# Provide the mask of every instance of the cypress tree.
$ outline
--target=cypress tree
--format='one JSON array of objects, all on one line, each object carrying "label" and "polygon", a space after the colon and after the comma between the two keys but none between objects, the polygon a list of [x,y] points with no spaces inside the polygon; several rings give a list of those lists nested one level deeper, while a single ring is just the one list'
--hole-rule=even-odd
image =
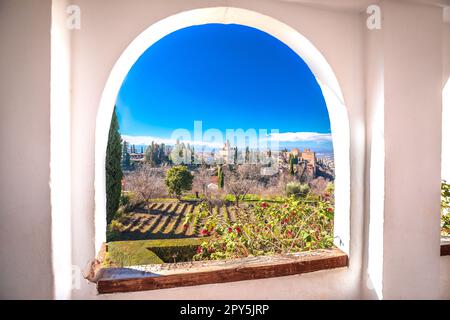
[{"label": "cypress tree", "polygon": [[118,209],[121,193],[121,184],[123,175],[121,167],[121,160],[122,152],[121,137],[119,131],[119,125],[116,114],[116,110],[115,108],[112,116],[107,145],[105,166],[106,172],[106,203],[107,223],[109,224],[113,219]]},{"label": "cypress tree", "polygon": [[[129,169],[131,165],[130,160],[130,154],[128,150],[128,145],[127,141],[124,140],[122,144],[123,145],[122,150],[122,168],[126,170],[127,169]],[[133,149],[133,147],[130,148]],[[131,152],[133,152],[132,150]]]},{"label": "cypress tree", "polygon": [[289,157],[289,172],[292,176],[293,175],[295,174],[294,169],[294,158],[291,154]]},{"label": "cypress tree", "polygon": [[218,185],[220,189],[223,189],[224,185],[224,180],[223,171],[221,166],[218,166]]},{"label": "cypress tree", "polygon": [[145,151],[145,162],[150,163],[151,163],[152,146],[153,145],[148,145]]}]

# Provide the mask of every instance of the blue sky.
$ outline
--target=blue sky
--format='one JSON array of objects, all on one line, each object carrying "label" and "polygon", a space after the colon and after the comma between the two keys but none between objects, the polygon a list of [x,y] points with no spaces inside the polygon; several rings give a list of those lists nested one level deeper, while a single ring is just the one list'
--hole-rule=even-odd
[{"label": "blue sky", "polygon": [[271,136],[279,142],[280,147],[307,147],[323,152],[332,150],[330,123],[326,106],[321,90],[309,68],[297,54],[279,40],[257,29],[239,25],[208,24],[185,28],[168,35],[146,50],[129,72],[121,87],[116,104],[121,134],[127,140],[136,144],[147,143],[151,140],[170,143],[173,131],[181,127],[193,132],[194,121],[202,121],[202,131],[212,128],[217,129],[224,133],[226,129],[255,129],[278,130],[279,134]]}]

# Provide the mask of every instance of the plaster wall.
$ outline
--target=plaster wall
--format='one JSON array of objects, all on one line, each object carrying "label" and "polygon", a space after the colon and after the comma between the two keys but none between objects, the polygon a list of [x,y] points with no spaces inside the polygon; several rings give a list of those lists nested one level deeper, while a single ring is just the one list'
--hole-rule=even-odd
[{"label": "plaster wall", "polygon": [[[443,158],[441,159],[442,163],[442,178],[450,182],[450,6],[445,9],[445,22],[443,25],[442,35],[443,43],[443,87],[446,85],[445,89],[448,91],[443,113],[443,135],[442,137],[443,141],[442,146]],[[439,287],[440,297],[444,299],[450,299],[450,256],[445,256],[440,258],[440,268]]]},{"label": "plaster wall", "polygon": [[1,148],[0,175],[2,182],[0,189],[0,298],[35,299],[50,299],[53,295],[53,278],[51,258],[51,216],[49,180],[50,168],[50,53],[51,0],[34,1],[30,0],[17,1],[13,0],[0,1],[0,144]]},{"label": "plaster wall", "polygon": [[[408,5],[398,2],[385,1],[384,6],[384,46],[385,108],[384,108],[386,168],[385,183],[385,192],[383,282],[383,293],[385,298],[438,298],[440,249],[440,175],[442,92],[442,9],[420,5]],[[428,153],[422,153],[420,157],[414,157],[417,150],[425,147]]]},{"label": "plaster wall", "polygon": [[[50,163],[51,46],[52,0],[5,0],[0,2],[0,42],[2,46],[0,58],[0,138],[2,150],[13,150],[1,154],[0,175],[4,181],[0,194],[1,203],[0,222],[0,298],[42,298],[63,297],[97,299],[175,299],[179,298],[230,299],[326,299],[379,298],[378,285],[384,298],[450,298],[450,257],[439,257],[439,200],[441,117],[441,91],[443,79],[449,76],[450,57],[449,50],[450,35],[449,26],[441,23],[441,12],[439,8],[392,1],[383,1],[384,33],[368,33],[365,28],[365,12],[320,8],[273,0],[195,0],[73,1],[81,7],[81,29],[62,36],[70,45],[70,66],[65,59],[62,65],[70,71],[70,78],[61,86],[66,91],[71,85],[70,108],[70,134],[66,142],[70,149],[70,165],[71,257],[64,260],[83,268],[95,256],[94,241],[94,160],[95,124],[100,99],[109,73],[120,55],[134,38],[150,25],[170,15],[191,9],[216,6],[236,6],[265,14],[288,24],[310,40],[328,61],[337,77],[348,109],[351,136],[350,147],[351,173],[350,268],[280,278],[111,295],[97,295],[94,285],[81,280],[81,287],[55,295],[53,290],[57,277],[53,277],[51,232]],[[374,250],[384,261],[376,260],[374,274],[380,275],[378,280],[368,276],[370,249],[369,191],[370,165],[373,149],[366,149],[366,143],[373,141],[372,129],[377,118],[373,108],[381,103],[383,110],[383,137],[386,141],[385,176],[382,186],[386,193],[381,225],[375,225],[375,240],[382,238],[382,252]],[[407,154],[417,154],[417,148],[427,148],[426,165],[417,170],[417,163],[404,161]]]},{"label": "plaster wall", "polygon": [[[439,257],[439,228],[441,129],[442,81],[447,75],[450,56],[447,48],[449,40],[448,25],[442,22],[442,10],[439,8],[401,2],[380,1],[383,17],[382,29],[376,32],[367,32],[366,45],[367,72],[366,77],[367,111],[367,175],[369,182],[367,197],[366,233],[368,249],[365,253],[362,287],[362,296],[368,298],[402,299],[407,298],[448,298],[450,290],[448,278],[450,268],[448,257]],[[373,151],[380,146],[377,137],[384,142],[384,161],[379,161]],[[367,285],[373,276],[373,272],[382,281],[377,281],[373,291]],[[371,175],[372,171],[385,171],[385,175]],[[381,162],[385,168],[377,168]],[[419,149],[426,152],[415,153]],[[383,120],[380,126],[380,113]],[[405,227],[409,232],[401,231]],[[374,245],[377,250],[371,250]]]},{"label": "plaster wall", "polygon": [[[82,12],[82,27],[72,34],[72,155],[72,200],[73,264],[84,266],[95,254],[93,241],[94,179],[94,148],[95,122],[100,98],[110,71],[122,52],[133,39],[150,25],[167,16],[191,9],[216,6],[233,6],[256,11],[282,21],[294,28],[311,41],[327,59],[336,75],[344,95],[350,118],[352,175],[351,186],[351,226],[350,269],[324,272],[307,275],[224,284],[126,294],[117,294],[100,298],[144,298],[156,299],[192,297],[197,298],[285,298],[289,299],[310,298],[355,298],[359,296],[359,273],[361,268],[364,153],[364,112],[362,58],[362,38],[361,17],[359,13],[335,12],[275,1],[170,1],[134,1],[130,2],[110,1],[107,6],[98,1],[76,1]],[[81,289],[73,291],[73,298],[95,298],[95,286],[83,282]]]}]

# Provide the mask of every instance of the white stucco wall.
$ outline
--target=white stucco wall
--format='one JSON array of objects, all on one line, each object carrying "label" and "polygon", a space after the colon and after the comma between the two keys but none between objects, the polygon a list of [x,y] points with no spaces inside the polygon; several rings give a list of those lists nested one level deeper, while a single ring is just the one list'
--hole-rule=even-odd
[{"label": "white stucco wall", "polygon": [[366,168],[365,177],[367,182],[365,192],[364,250],[363,269],[361,282],[362,298],[382,299],[383,253],[383,234],[384,212],[384,168],[385,162],[384,145],[384,60],[383,29],[370,30],[366,28],[364,32],[365,64],[366,123]]},{"label": "white stucco wall", "polygon": [[[83,268],[95,256],[94,241],[94,150],[96,117],[102,93],[111,69],[120,55],[134,38],[154,22],[181,11],[213,6],[236,6],[265,14],[288,24],[310,40],[329,62],[339,82],[348,110],[351,138],[350,153],[351,169],[350,268],[288,277],[113,295],[97,295],[94,285],[82,280],[80,288],[68,293],[72,298],[103,299],[144,298],[148,299],[189,298],[220,299],[326,299],[379,298],[377,286],[385,298],[450,298],[450,257],[439,257],[439,214],[440,114],[441,75],[449,75],[449,27],[440,23],[440,8],[381,1],[385,24],[381,34],[368,33],[365,27],[366,14],[355,11],[313,8],[294,3],[271,0],[155,0],[111,1],[76,0],[81,9],[81,29],[71,31],[70,66],[63,61],[64,68],[70,69],[71,105],[70,121],[71,135],[67,142],[71,152],[70,160],[71,262]],[[2,154],[0,170],[4,183],[1,190],[0,298],[49,298],[53,296],[50,189],[50,47],[51,0],[0,1],[0,40],[2,44],[0,59],[0,113],[2,150],[17,150]],[[369,178],[370,160],[376,161],[366,143],[371,143],[373,124],[377,117],[374,109],[381,95],[384,109],[382,116],[386,149],[386,178],[381,180],[387,202],[381,203],[383,219],[370,228]],[[404,161],[407,155],[418,153],[422,147],[429,153],[422,159],[430,164],[417,171],[417,163]],[[374,231],[373,241],[382,236],[382,252],[369,249],[370,230]],[[373,272],[374,277],[367,276],[370,260],[375,262]],[[67,83],[61,87],[67,91]]]},{"label": "white stucco wall", "polygon": [[50,46],[51,0],[36,1],[30,0],[19,1],[8,0],[0,2],[0,142],[1,149],[0,174],[2,181],[0,191],[0,298],[47,299],[52,298],[51,229],[51,216],[49,178],[50,168]]},{"label": "white stucco wall", "polygon": [[[445,157],[441,159],[443,168],[442,173],[444,179],[450,182],[450,6],[445,11],[445,16],[442,33],[443,45],[442,55],[443,61],[443,87],[447,85],[446,89],[448,92],[446,98],[445,112],[443,112],[444,119],[443,122],[443,142],[442,146]],[[440,290],[440,298],[450,299],[450,256],[445,256],[440,258],[440,276],[439,280]]]},{"label": "white stucco wall", "polygon": [[[367,105],[367,131],[373,133],[372,140],[368,140],[368,169],[378,166],[373,153],[378,146],[375,139],[379,133],[385,144],[384,178],[377,175],[370,180],[370,187],[378,190],[368,196],[369,217],[367,223],[368,250],[365,255],[367,267],[362,278],[370,279],[372,270],[381,279],[376,295],[385,299],[424,298],[447,298],[450,291],[448,280],[448,257],[439,257],[440,154],[441,150],[441,90],[443,65],[450,57],[442,57],[443,45],[447,40],[441,37],[445,26],[442,22],[442,12],[441,8],[384,1],[381,5],[383,16],[383,28],[376,32],[367,32],[367,45],[368,71],[366,75]],[[377,239],[375,251],[371,253],[372,239]],[[363,296],[372,297],[370,290],[365,292],[363,283]],[[380,109],[382,113],[383,125],[378,125]],[[384,204],[380,202],[384,196]]]},{"label": "white stucco wall", "polygon": [[[93,155],[94,149],[95,118],[103,89],[112,67],[130,42],[147,27],[164,17],[190,9],[212,6],[228,5],[252,10],[268,15],[285,23],[296,29],[307,38],[320,50],[332,67],[339,81],[350,116],[352,134],[351,153],[351,161],[355,164],[352,168],[352,207],[351,236],[360,240],[351,242],[351,269],[309,275],[226,284],[157,291],[113,296],[158,298],[177,297],[212,297],[210,288],[216,288],[213,294],[218,298],[249,298],[253,297],[268,298],[350,298],[359,296],[359,273],[361,262],[364,154],[364,111],[363,96],[361,24],[360,14],[336,13],[273,1],[191,1],[171,1],[169,6],[166,1],[137,1],[131,2],[114,1],[110,7],[94,1],[76,1],[82,11],[82,28],[72,34],[72,68],[73,72],[72,125],[72,188],[73,192],[72,213],[77,220],[73,220],[73,236],[78,248],[73,247],[73,260],[75,264],[83,265],[95,255],[92,240],[94,236],[93,219],[94,198],[93,193],[93,178],[94,158],[86,155]],[[83,284],[83,289],[73,291],[74,297],[93,297],[96,288],[90,284]],[[243,291],[242,286],[249,288]],[[341,39],[338,43],[333,39]],[[337,289],[330,290],[330,286]]]},{"label": "white stucco wall", "polygon": [[383,280],[383,290],[385,298],[438,298],[440,249],[440,172],[442,100],[440,90],[442,83],[442,9],[416,5],[406,6],[400,3],[386,2],[384,7],[385,17],[384,22],[385,28],[384,37],[385,111],[384,115],[386,152],[385,198]]}]

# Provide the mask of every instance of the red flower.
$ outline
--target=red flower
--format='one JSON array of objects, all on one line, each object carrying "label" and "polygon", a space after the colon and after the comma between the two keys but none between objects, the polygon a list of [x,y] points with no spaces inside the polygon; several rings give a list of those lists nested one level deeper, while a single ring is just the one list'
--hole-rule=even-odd
[{"label": "red flower", "polygon": [[188,224],[184,224],[183,227],[184,230],[187,230],[188,228]]},{"label": "red flower", "polygon": [[267,209],[267,203],[263,202],[261,203],[261,207],[265,209],[266,207]]},{"label": "red flower", "polygon": [[206,229],[202,229],[201,232],[202,235],[204,235],[208,234],[208,230]]},{"label": "red flower", "polygon": [[292,237],[293,235],[293,233],[290,229],[287,233],[289,237]]},{"label": "red flower", "polygon": [[327,208],[327,211],[331,213],[334,211],[333,208],[329,207],[331,208]]},{"label": "red flower", "polygon": [[199,254],[203,252],[203,249],[200,245],[197,249],[197,253]]},{"label": "red flower", "polygon": [[242,230],[238,227],[235,228],[235,229],[237,233],[240,233],[241,231]]},{"label": "red flower", "polygon": [[228,230],[229,234],[230,233],[233,231],[231,227],[229,227]]}]

